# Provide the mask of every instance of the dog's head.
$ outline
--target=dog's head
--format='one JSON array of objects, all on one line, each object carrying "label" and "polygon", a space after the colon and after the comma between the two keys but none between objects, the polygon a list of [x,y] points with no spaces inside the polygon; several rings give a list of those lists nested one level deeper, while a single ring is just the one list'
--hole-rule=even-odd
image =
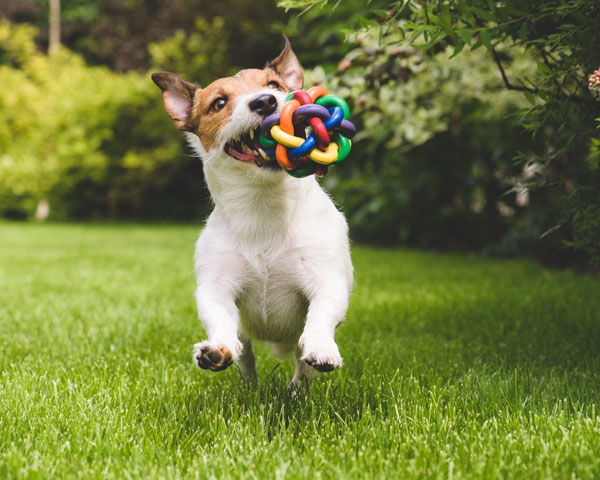
[{"label": "dog's head", "polygon": [[263,69],[250,69],[242,70],[232,77],[222,78],[215,81],[203,88],[183,80],[175,74],[167,72],[153,73],[152,79],[162,91],[162,99],[165,110],[180,130],[195,134],[200,141],[202,158],[206,162],[220,162],[231,161],[249,168],[263,167],[274,170],[279,169],[277,163],[268,159],[258,140],[261,125],[265,117],[280,110],[287,92],[302,88],[303,84],[302,68],[290,46],[288,39],[284,36],[285,46],[281,54]]}]

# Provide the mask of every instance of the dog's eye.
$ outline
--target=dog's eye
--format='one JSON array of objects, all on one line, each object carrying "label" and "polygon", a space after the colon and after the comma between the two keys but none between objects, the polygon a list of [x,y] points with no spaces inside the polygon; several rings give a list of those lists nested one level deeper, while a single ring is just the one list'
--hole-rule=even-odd
[{"label": "dog's eye", "polygon": [[268,87],[271,88],[276,89],[280,89],[280,84],[276,81],[272,80],[268,82]]},{"label": "dog's eye", "polygon": [[211,107],[212,110],[217,112],[223,109],[227,103],[227,99],[223,97],[218,98],[212,102]]}]

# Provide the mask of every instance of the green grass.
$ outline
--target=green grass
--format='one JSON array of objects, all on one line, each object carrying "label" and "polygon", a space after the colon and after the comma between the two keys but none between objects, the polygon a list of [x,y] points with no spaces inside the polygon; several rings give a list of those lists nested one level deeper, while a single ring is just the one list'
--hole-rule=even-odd
[{"label": "green grass", "polygon": [[600,285],[596,277],[544,269],[529,261],[490,260],[471,255],[446,255],[405,250],[352,249],[357,281],[347,319],[336,335],[346,364],[340,371],[319,377],[306,396],[293,397],[285,390],[294,368],[291,360],[275,359],[264,346],[258,348],[259,385],[243,385],[235,367],[219,373],[202,372],[191,364],[191,346],[205,336],[194,314],[192,261],[193,245],[198,229],[192,226],[82,225],[45,225],[0,223],[0,478],[419,478],[598,478],[600,474]]}]

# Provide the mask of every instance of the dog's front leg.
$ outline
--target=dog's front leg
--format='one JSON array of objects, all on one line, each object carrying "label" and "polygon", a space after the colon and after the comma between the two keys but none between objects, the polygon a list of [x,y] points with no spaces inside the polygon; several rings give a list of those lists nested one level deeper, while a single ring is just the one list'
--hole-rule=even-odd
[{"label": "dog's front leg", "polygon": [[199,368],[215,371],[223,370],[239,359],[243,349],[243,345],[238,338],[239,324],[239,313],[235,301],[237,291],[239,287],[234,270],[223,268],[214,265],[204,266],[197,264],[197,289],[195,294],[199,318],[209,338],[195,345],[193,353]]},{"label": "dog's front leg", "polygon": [[347,310],[350,291],[350,287],[343,275],[332,277],[327,275],[319,279],[315,276],[312,292],[309,296],[309,306],[304,329],[299,341],[301,355],[300,359],[315,369],[321,372],[328,372],[339,368],[342,364],[342,358],[334,338],[335,327],[343,320]]}]

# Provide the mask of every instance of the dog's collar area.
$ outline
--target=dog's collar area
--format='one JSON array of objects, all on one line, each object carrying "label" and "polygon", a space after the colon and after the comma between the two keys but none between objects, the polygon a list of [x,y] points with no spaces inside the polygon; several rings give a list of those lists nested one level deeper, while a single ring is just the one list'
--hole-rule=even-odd
[{"label": "dog's collar area", "polygon": [[232,139],[227,142],[224,149],[227,154],[237,160],[248,163],[253,162],[259,167],[266,167],[274,169],[280,169],[279,165],[274,161],[270,160],[268,156],[259,141],[259,136],[262,128],[258,127],[244,133],[238,138]]}]

